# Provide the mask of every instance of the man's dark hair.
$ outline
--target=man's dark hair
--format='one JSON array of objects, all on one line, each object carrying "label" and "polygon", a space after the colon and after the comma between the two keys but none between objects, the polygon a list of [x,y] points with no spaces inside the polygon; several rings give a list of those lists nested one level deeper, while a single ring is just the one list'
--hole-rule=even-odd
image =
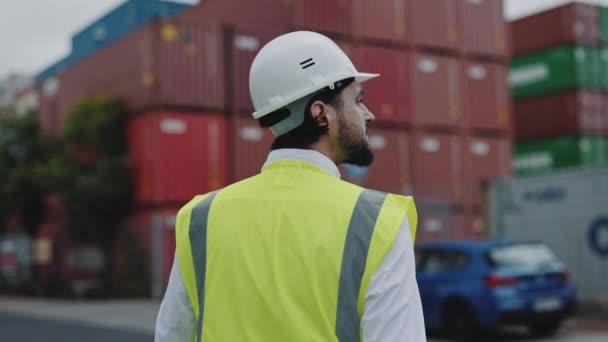
[{"label": "man's dark hair", "polygon": [[[327,87],[315,94],[307,104],[305,110],[304,120],[302,124],[296,128],[274,139],[271,149],[273,150],[285,148],[304,149],[309,149],[311,145],[319,140],[328,131],[327,127],[322,127],[317,125],[310,112],[311,106],[316,100],[330,105],[338,110],[342,107],[342,99],[341,92],[356,79],[350,78],[335,83],[334,90]],[[277,123],[289,115],[289,111],[285,108],[283,108],[267,115],[259,119],[260,126],[265,127],[270,127]]]}]

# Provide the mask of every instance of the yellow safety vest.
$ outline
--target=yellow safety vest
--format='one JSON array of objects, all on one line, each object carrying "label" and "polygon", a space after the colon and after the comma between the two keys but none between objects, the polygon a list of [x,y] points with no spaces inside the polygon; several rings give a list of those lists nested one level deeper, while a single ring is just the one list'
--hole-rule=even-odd
[{"label": "yellow safety vest", "polygon": [[371,278],[394,243],[402,222],[407,215],[413,239],[417,221],[413,198],[373,191],[342,181],[306,162],[284,160],[270,164],[258,175],[232,185],[220,191],[196,197],[178,212],[176,230],[176,240],[179,265],[197,322],[196,341],[213,342],[235,342],[360,341],[360,322],[365,306],[365,297]]}]

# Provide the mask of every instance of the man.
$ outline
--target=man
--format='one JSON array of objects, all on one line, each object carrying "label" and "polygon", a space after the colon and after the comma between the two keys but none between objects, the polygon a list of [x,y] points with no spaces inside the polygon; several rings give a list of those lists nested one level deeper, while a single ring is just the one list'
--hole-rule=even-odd
[{"label": "man", "polygon": [[367,144],[367,124],[375,119],[363,103],[361,83],[378,75],[358,72],[350,60],[337,45],[325,36],[311,32],[294,32],[279,37],[264,46],[253,62],[250,74],[250,91],[255,110],[254,117],[264,127],[269,127],[276,137],[267,160],[260,174],[213,193],[196,197],[178,213],[176,228],[176,256],[169,283],[157,320],[156,341],[202,341],[206,342],[259,341],[426,341],[423,316],[415,275],[413,244],[416,222],[416,211],[411,198],[367,190],[341,180],[337,165],[346,162],[367,167],[374,157]]}]

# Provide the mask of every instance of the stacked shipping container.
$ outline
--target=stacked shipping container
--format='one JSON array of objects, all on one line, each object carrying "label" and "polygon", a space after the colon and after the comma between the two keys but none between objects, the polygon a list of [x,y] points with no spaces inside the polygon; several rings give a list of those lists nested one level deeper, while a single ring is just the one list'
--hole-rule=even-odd
[{"label": "stacked shipping container", "polygon": [[[281,33],[296,29],[318,30],[334,38],[361,70],[381,73],[382,77],[365,84],[367,105],[377,118],[369,133],[369,144],[375,154],[375,163],[367,169],[344,164],[342,171],[345,179],[373,189],[415,195],[421,217],[420,241],[442,237],[479,237],[484,235],[482,212],[484,200],[483,184],[493,178],[509,174],[511,121],[507,84],[508,35],[502,17],[502,1],[471,0],[402,0],[374,2],[359,0],[264,0],[243,2],[213,0],[204,2],[172,17],[146,24],[67,68],[51,83],[46,84],[48,95],[42,106],[42,118],[47,132],[56,134],[63,124],[68,107],[79,98],[92,95],[110,95],[122,98],[135,114],[129,125],[130,153],[136,167],[136,196],[138,209],[127,222],[148,222],[148,229],[132,229],[131,235],[151,234],[150,216],[171,211],[196,195],[259,173],[273,138],[269,131],[260,128],[250,115],[252,111],[248,88],[248,73],[251,62],[263,45]],[[145,252],[147,264],[157,254]],[[171,258],[172,254],[166,251],[161,258]]]},{"label": "stacked shipping container", "polygon": [[515,150],[515,166],[517,174],[524,175],[540,173],[563,168],[606,163],[605,137],[608,133],[608,96],[605,92],[608,88],[608,56],[601,44],[608,36],[602,29],[606,24],[608,9],[585,4],[574,3],[518,20],[513,23],[513,47],[515,56],[511,64],[510,79],[511,92],[514,100],[515,137],[517,142]]}]

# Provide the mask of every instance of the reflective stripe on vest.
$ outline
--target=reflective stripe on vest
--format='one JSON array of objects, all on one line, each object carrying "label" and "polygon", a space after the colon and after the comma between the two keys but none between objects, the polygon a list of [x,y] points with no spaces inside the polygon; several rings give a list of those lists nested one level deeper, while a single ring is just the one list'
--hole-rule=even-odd
[{"label": "reflective stripe on vest", "polygon": [[360,195],[350,220],[344,248],[340,277],[336,325],[336,335],[340,342],[353,341],[359,341],[360,321],[357,309],[357,303],[370,243],[379,213],[387,194],[365,189]]},{"label": "reflective stripe on vest", "polygon": [[[336,335],[341,342],[359,341],[360,320],[357,308],[358,297],[366,263],[367,253],[379,213],[387,194],[366,189],[360,194],[352,214],[349,225],[342,260],[338,300],[336,324]],[[206,246],[207,222],[211,205],[218,192],[213,192],[193,207],[189,231],[196,278],[196,285],[199,301],[199,314],[197,320],[197,341],[201,342],[204,309],[204,289],[206,265]]]},{"label": "reflective stripe on vest", "polygon": [[207,227],[208,217],[212,202],[217,194],[217,191],[210,194],[193,207],[189,230],[193,260],[199,304],[199,312],[197,320],[197,341],[201,342],[203,317],[204,309],[204,290],[206,266],[206,253]]}]

